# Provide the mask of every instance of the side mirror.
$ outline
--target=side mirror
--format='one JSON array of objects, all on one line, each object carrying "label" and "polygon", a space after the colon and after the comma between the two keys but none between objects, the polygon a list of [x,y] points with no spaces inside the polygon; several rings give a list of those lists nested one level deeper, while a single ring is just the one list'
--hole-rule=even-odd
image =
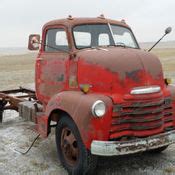
[{"label": "side mirror", "polygon": [[31,50],[38,50],[39,49],[40,39],[40,35],[36,34],[31,34],[29,37],[28,45],[28,49]]},{"label": "side mirror", "polygon": [[166,28],[165,33],[165,34],[169,34],[172,30],[172,29],[173,28],[170,27]]}]

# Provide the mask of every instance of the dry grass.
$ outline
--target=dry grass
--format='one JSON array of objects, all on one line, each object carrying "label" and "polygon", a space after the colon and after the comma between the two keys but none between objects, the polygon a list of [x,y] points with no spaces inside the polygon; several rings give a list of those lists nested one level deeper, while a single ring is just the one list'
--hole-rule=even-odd
[{"label": "dry grass", "polygon": [[0,57],[0,90],[4,90],[13,88],[17,88],[20,86],[24,86],[29,83],[29,84],[34,82],[34,71],[35,67],[34,65],[35,63],[36,53],[32,53],[34,54],[17,55],[3,56]]},{"label": "dry grass", "polygon": [[155,49],[151,51],[159,57],[163,59],[163,58],[174,57],[175,60],[175,48],[168,48],[164,49],[162,48],[158,48],[160,49]]},{"label": "dry grass", "polygon": [[23,55],[17,55],[1,56],[0,59],[1,63],[0,64],[0,71],[8,71],[13,70],[11,71],[18,70],[22,70],[31,69],[35,68],[33,67],[35,59],[36,54],[25,54]]},{"label": "dry grass", "polygon": [[163,67],[163,70],[166,72],[175,72],[175,50],[173,47],[172,49],[168,48],[166,49],[157,49],[153,50],[153,53],[159,57]]}]

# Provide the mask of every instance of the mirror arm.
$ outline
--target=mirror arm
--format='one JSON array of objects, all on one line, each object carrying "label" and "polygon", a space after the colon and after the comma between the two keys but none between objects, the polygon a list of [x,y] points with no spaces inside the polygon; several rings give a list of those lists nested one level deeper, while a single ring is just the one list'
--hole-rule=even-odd
[{"label": "mirror arm", "polygon": [[162,40],[167,34],[166,32],[152,47],[147,51],[149,52]]}]

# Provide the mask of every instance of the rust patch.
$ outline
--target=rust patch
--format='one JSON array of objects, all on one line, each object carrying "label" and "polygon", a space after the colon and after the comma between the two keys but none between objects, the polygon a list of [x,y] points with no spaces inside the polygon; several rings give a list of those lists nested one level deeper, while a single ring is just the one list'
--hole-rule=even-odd
[{"label": "rust patch", "polygon": [[139,75],[140,69],[136,70],[134,70],[130,72],[126,72],[126,77],[129,78],[138,83],[140,82],[140,78]]},{"label": "rust patch", "polygon": [[60,82],[64,81],[65,77],[64,79],[64,74],[60,74],[57,79],[58,82]]}]

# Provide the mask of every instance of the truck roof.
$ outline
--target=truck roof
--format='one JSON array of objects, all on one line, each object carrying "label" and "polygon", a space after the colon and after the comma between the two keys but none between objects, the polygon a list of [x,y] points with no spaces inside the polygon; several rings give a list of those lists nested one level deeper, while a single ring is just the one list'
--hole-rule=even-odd
[{"label": "truck roof", "polygon": [[68,27],[77,25],[91,23],[91,24],[96,23],[102,23],[100,24],[108,23],[124,26],[129,28],[129,27],[125,22],[124,20],[119,21],[115,20],[107,19],[103,17],[91,18],[74,18],[70,16],[68,18],[62,19],[53,20],[46,23],[43,27],[44,28],[48,26],[59,25],[63,25]]}]

